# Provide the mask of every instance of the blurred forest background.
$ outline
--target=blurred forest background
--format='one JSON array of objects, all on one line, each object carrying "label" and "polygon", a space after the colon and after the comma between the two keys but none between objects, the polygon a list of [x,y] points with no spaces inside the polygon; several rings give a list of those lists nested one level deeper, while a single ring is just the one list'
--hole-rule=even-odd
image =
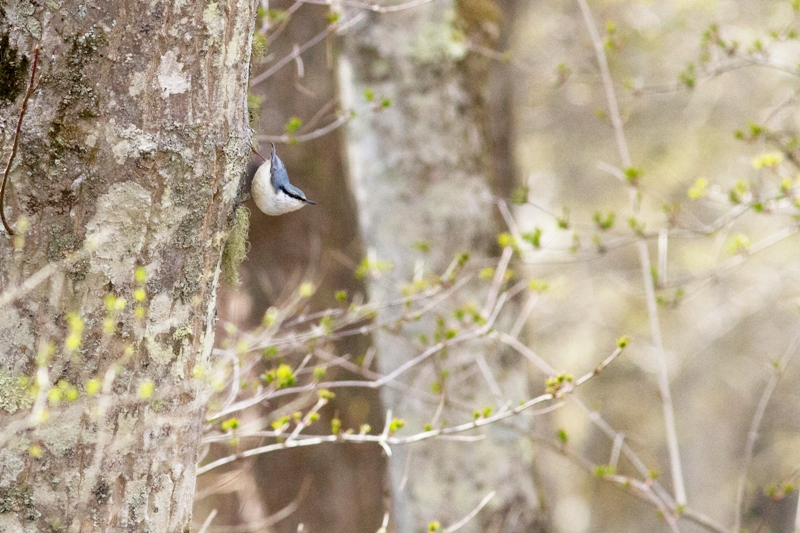
[{"label": "blurred forest background", "polygon": [[[259,326],[271,307],[300,317],[354,303],[387,304],[412,295],[422,312],[411,320],[401,306],[376,306],[364,335],[344,335],[345,325],[315,322],[326,331],[310,344],[297,340],[270,347],[256,373],[284,364],[304,368],[307,354],[326,361],[326,379],[379,380],[445,338],[462,339],[394,380],[401,387],[338,387],[311,433],[371,427],[379,435],[388,411],[406,424],[392,434],[407,435],[482,419],[555,389],[545,379],[559,371],[578,378],[614,352],[620,337],[630,336],[629,345],[606,369],[542,411],[530,410],[464,433],[485,438],[464,441],[435,439],[393,446],[391,458],[375,443],[326,443],[260,454],[199,476],[194,521],[208,531],[309,532],[448,531],[468,517],[461,532],[711,531],[796,532],[800,433],[798,283],[798,89],[798,2],[794,0],[596,0],[433,0],[376,8],[356,2],[279,1],[259,11],[250,86],[252,122],[263,155],[274,140],[294,183],[320,204],[276,219],[251,209],[250,247],[239,287],[222,289],[217,344],[225,350]],[[221,434],[268,426],[295,411],[306,412],[317,398],[300,395],[261,403]],[[444,274],[462,252],[470,256],[453,286]],[[212,445],[208,460],[229,455],[230,443]],[[297,305],[301,283],[312,283],[315,295]]]}]

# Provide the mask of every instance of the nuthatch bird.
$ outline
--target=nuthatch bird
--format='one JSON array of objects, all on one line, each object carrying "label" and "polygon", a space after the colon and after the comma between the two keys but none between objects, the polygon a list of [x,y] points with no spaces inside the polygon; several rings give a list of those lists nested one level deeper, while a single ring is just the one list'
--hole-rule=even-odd
[{"label": "nuthatch bird", "polygon": [[307,199],[303,191],[291,184],[284,164],[277,155],[274,143],[272,143],[272,154],[270,160],[265,160],[255,173],[251,187],[251,195],[258,208],[267,215],[277,216],[297,210],[308,204],[313,205],[317,203]]}]

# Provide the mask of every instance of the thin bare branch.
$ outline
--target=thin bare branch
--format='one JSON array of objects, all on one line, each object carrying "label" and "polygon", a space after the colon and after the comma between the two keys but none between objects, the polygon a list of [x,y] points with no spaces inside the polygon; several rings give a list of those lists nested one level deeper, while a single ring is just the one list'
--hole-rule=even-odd
[{"label": "thin bare branch", "polygon": [[622,347],[618,347],[605,359],[593,370],[575,381],[575,386],[579,386],[587,381],[592,377],[599,374],[602,370],[612,362],[616,357],[622,353],[623,349]]},{"label": "thin bare branch", "polygon": [[256,138],[259,141],[271,142],[288,144],[289,143],[300,143],[309,141],[326,135],[349,122],[354,116],[351,114],[345,114],[340,116],[335,120],[324,126],[305,134],[297,135],[292,135],[286,134],[278,136],[262,135],[257,135]]},{"label": "thin bare branch", "polygon": [[260,520],[250,522],[238,525],[226,525],[212,526],[208,529],[209,533],[249,533],[259,531],[265,531],[269,530],[271,526],[287,518],[296,512],[304,498],[305,498],[311,485],[307,479],[301,486],[296,497],[288,504],[276,512]]},{"label": "thin bare branch", "polygon": [[[637,241],[648,312],[658,371],[658,383],[662,398],[662,403],[671,470],[677,504],[683,507],[686,503],[686,493],[680,457],[673,405],[669,385],[666,361],[655,294],[654,282],[652,276],[647,241],[640,236]],[[597,61],[600,69],[617,146],[621,162],[625,169],[632,167],[631,159],[612,78],[610,73],[603,43],[598,32],[592,13],[586,0],[577,0],[594,47]],[[638,192],[631,188],[631,203],[634,213],[639,209]]]},{"label": "thin bare branch", "polygon": [[627,476],[613,475],[603,476],[603,479],[607,480],[628,488],[642,494],[645,498],[656,506],[660,512],[662,517],[667,523],[673,533],[680,533],[677,523],[677,518],[675,514],[675,510],[667,507],[653,492],[650,485],[645,482]]},{"label": "thin bare branch", "polygon": [[791,343],[775,366],[771,375],[763,391],[752,419],[745,446],[743,462],[738,482],[733,532],[737,533],[741,531],[741,527],[744,509],[744,500],[747,478],[752,461],[755,447],[759,434],[759,429],[771,397],[783,372],[800,347],[800,333],[797,333]]},{"label": "thin bare branch", "polygon": [[[379,435],[341,433],[336,435],[320,436],[299,436],[295,439],[250,449],[240,453],[221,458],[198,468],[197,476],[240,459],[278,450],[302,446],[318,445],[324,443],[341,442],[364,443],[376,443],[387,449],[392,445],[408,444],[470,431],[515,416],[540,404],[555,399],[553,394],[544,394],[525,402],[513,409],[502,410],[494,415],[478,419],[468,423],[429,430],[407,437],[391,437],[386,429]],[[548,408],[536,412],[537,415],[545,413],[564,405],[560,402]]]},{"label": "thin bare branch", "polygon": [[656,300],[654,283],[652,275],[647,242],[639,239],[638,246],[642,276],[645,289],[645,295],[656,361],[658,370],[657,379],[662,399],[662,404],[673,484],[675,489],[675,498],[678,505],[686,505],[686,495],[679,449],[674,410],[669,383],[668,372],[658,313],[658,305]]},{"label": "thin bare branch", "polygon": [[682,508],[681,517],[702,527],[714,533],[731,533],[731,530],[715,521],[709,517],[689,507]]},{"label": "thin bare branch", "polygon": [[513,254],[513,248],[506,246],[503,251],[498,266],[495,270],[492,286],[489,292],[484,306],[480,315],[484,318],[487,318],[495,306],[500,289],[505,280],[506,274],[510,260]]},{"label": "thin bare branch", "polygon": [[[669,512],[698,525],[713,533],[733,533],[729,529],[703,514],[688,507],[681,508],[680,513],[672,499],[663,497],[659,492],[659,485],[653,480],[646,477],[644,482],[638,480],[636,488],[630,483],[619,483],[614,479],[603,478],[605,480],[612,481],[614,486],[623,490],[645,501],[652,503],[661,510],[666,508]],[[598,465],[592,463],[585,458],[575,453],[561,443],[557,443],[528,434],[528,438],[533,442],[544,446],[551,451],[568,459],[590,474],[595,475]],[[659,503],[654,497],[658,497],[664,503]],[[622,447],[623,453],[626,446],[623,443]],[[651,490],[640,490],[649,487]],[[518,430],[518,426],[513,427]]]},{"label": "thin bare branch", "polygon": [[198,533],[206,533],[211,523],[218,513],[218,511],[216,508],[211,511],[206,519],[198,531]]},{"label": "thin bare branch", "polygon": [[489,502],[495,495],[497,491],[492,491],[484,497],[481,501],[472,511],[459,521],[444,529],[442,533],[453,533],[465,525],[477,515]]},{"label": "thin bare branch", "polygon": [[[501,332],[491,332],[490,337],[495,338],[508,345],[527,358],[547,376],[555,375],[557,370],[516,338]],[[600,414],[592,410],[579,398],[573,395],[571,399],[585,412],[591,422],[595,425],[613,442],[619,434],[604,420]],[[622,443],[621,451],[631,462],[642,477],[648,477],[650,470],[627,444]],[[670,495],[655,481],[652,485],[666,505],[674,506],[674,502]],[[612,356],[616,356],[616,349]]]},{"label": "thin bare branch", "polygon": [[623,125],[613,82],[609,69],[604,44],[597,30],[593,15],[586,0],[578,0],[581,11],[594,48],[600,70],[609,109],[609,115],[612,125],[621,162],[625,168],[631,167],[631,159],[624,133]]},{"label": "thin bare branch", "polygon": [[476,351],[474,357],[476,364],[480,370],[491,392],[495,397],[496,400],[500,405],[503,401],[503,394],[499,384],[494,376],[488,363],[482,351]]},{"label": "thin bare branch", "polygon": [[36,86],[35,78],[38,62],[40,49],[37,45],[34,52],[30,79],[28,87],[24,96],[14,135],[11,153],[3,174],[2,183],[0,186],[0,219],[5,230],[9,236],[15,235],[8,222],[5,216],[4,201],[7,182],[13,162],[17,152],[22,124],[27,108],[28,102]]},{"label": "thin bare branch", "polygon": [[[490,416],[479,417],[468,423],[429,430],[407,437],[397,437],[390,435],[392,411],[387,410],[387,421],[381,434],[377,435],[343,433],[326,436],[305,436],[296,431],[290,434],[271,435],[267,432],[260,433],[261,436],[271,436],[285,438],[284,441],[251,449],[216,460],[198,469],[198,475],[233,462],[238,459],[288,448],[334,442],[378,443],[391,455],[390,445],[408,444],[425,440],[459,434],[489,425],[516,415],[542,403],[549,402],[573,391],[575,387],[584,383],[599,373],[599,369],[612,361],[622,351],[618,347],[601,365],[576,382],[574,386],[562,390],[556,395],[548,393],[533,398],[511,409],[509,405],[504,406],[496,413]],[[324,386],[360,386],[375,387],[377,382],[333,382]],[[538,411],[535,414],[542,414],[563,406],[561,401]],[[392,379],[396,379],[400,374],[412,366],[407,363],[396,370]],[[419,356],[412,361],[416,364],[424,360]],[[428,358],[431,354],[425,352],[421,354]],[[309,386],[293,388],[306,390]],[[502,295],[497,306],[502,305]],[[322,387],[323,383],[313,386]],[[481,331],[484,336],[487,331]],[[388,374],[384,379],[393,374]]]},{"label": "thin bare branch", "polygon": [[[301,0],[297,0],[283,13],[283,18],[276,29],[271,31],[268,37],[267,42],[268,45],[272,44],[283,31],[285,30],[289,23],[293,14],[305,4]],[[264,17],[263,23],[260,32],[265,34],[271,29],[268,25],[270,21],[270,17]]]},{"label": "thin bare branch", "polygon": [[415,8],[432,2],[435,0],[414,0],[399,4],[385,6],[352,0],[302,0],[304,3],[320,5],[339,5],[361,9],[377,13],[392,13]]},{"label": "thin bare branch", "polygon": [[250,80],[250,87],[251,89],[269,78],[286,65],[294,61],[300,55],[323,40],[334,32],[340,32],[345,31],[365,18],[365,13],[358,13],[349,19],[340,19],[327,26],[327,28],[305,43],[295,48],[292,53],[287,55],[265,71]]},{"label": "thin bare branch", "polygon": [[3,292],[0,296],[0,307],[7,305],[23,297],[30,292],[59,272],[67,269],[75,263],[83,259],[103,244],[108,237],[108,233],[103,232],[94,241],[85,243],[82,249],[73,253],[66,258],[58,262],[50,263],[36,272],[19,285]]}]

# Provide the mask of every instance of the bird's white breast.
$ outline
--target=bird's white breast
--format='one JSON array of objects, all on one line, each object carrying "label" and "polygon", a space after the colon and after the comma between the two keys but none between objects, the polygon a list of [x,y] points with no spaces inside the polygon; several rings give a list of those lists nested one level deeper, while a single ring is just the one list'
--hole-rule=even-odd
[{"label": "bird's white breast", "polygon": [[284,194],[278,195],[271,185],[271,165],[268,160],[258,168],[253,180],[251,187],[251,195],[258,208],[266,214],[274,216],[281,215],[301,208],[305,204]]}]

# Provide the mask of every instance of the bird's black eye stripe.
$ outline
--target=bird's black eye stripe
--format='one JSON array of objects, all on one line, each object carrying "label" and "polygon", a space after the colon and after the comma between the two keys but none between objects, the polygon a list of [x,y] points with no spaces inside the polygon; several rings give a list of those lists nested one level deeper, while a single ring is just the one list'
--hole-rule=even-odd
[{"label": "bird's black eye stripe", "polygon": [[306,199],[298,195],[293,192],[288,190],[285,188],[281,188],[282,191],[287,195],[293,198],[306,203]]}]

